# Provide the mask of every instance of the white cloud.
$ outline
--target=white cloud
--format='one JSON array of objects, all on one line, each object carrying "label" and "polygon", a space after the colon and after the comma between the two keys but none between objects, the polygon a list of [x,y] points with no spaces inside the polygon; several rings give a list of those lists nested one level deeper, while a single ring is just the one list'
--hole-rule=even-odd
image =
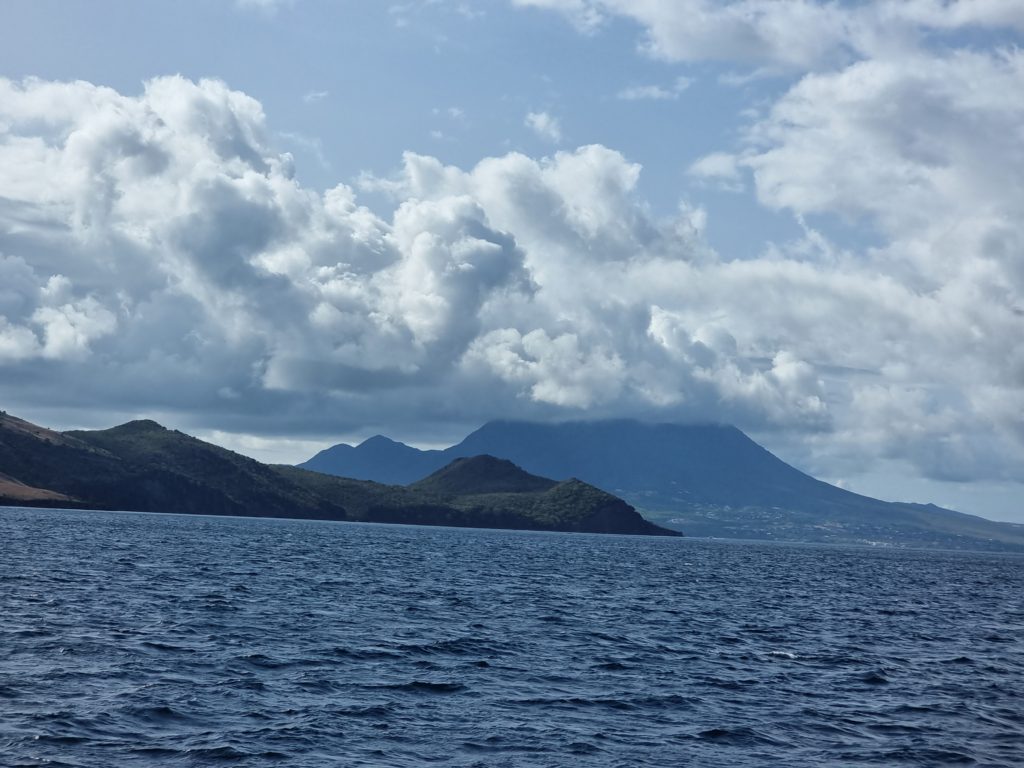
[{"label": "white cloud", "polygon": [[[683,206],[673,218],[654,218],[636,192],[641,168],[614,150],[594,144],[538,160],[514,152],[464,169],[409,152],[395,177],[361,182],[395,198],[391,213],[374,214],[343,184],[321,194],[297,183],[290,158],[271,148],[260,103],[214,80],[154,79],[135,97],[85,83],[0,82],[0,396],[11,404],[30,395],[53,406],[177,412],[224,432],[342,431],[356,424],[471,422],[504,416],[632,415],[728,421],[753,430],[800,429],[809,451],[900,457],[933,476],[1022,478],[1024,433],[1018,413],[1024,390],[1020,163],[1019,53],[954,55],[935,68],[908,67],[902,77],[875,63],[804,79],[763,115],[734,154],[766,204],[811,215],[825,199],[828,211],[868,218],[886,237],[886,245],[868,253],[843,252],[808,225],[803,238],[746,261],[719,257],[702,241],[703,210]],[[707,176],[729,177],[734,167],[724,158],[703,163]],[[850,163],[837,164],[828,149],[847,151]],[[838,138],[821,140],[822,125]]]},{"label": "white cloud", "polygon": [[[617,17],[640,24],[644,54],[673,62],[712,61],[747,71],[726,76],[741,84],[772,74],[788,76],[779,97],[760,89],[743,140],[697,159],[688,174],[700,182],[739,192],[749,178],[762,205],[794,214],[806,234],[798,242],[768,246],[762,259],[700,270],[701,279],[715,273],[709,293],[748,273],[761,272],[760,282],[735,289],[764,303],[727,314],[741,360],[792,357],[775,375],[790,385],[787,419],[797,419],[794,371],[816,370],[824,389],[805,388],[805,414],[827,414],[830,432],[814,448],[840,461],[844,451],[863,460],[870,452],[911,462],[930,477],[1022,476],[1006,456],[1020,456],[1024,426],[1019,409],[1024,377],[1024,189],[1024,57],[1012,43],[1024,29],[1024,5],[1014,0],[870,0],[858,4],[817,0],[564,0],[514,0],[514,4],[534,6],[592,20],[586,32]],[[693,340],[691,320],[666,301],[648,333],[675,356],[713,360]],[[870,232],[879,244],[860,253],[842,251],[805,220],[823,214]],[[731,393],[757,390],[752,375],[731,387],[723,368],[713,377],[723,403]],[[785,347],[772,352],[750,336],[755,318]],[[1003,48],[985,38],[962,33],[989,33],[1012,42]],[[769,398],[760,399],[763,414],[772,412]],[[654,88],[635,95],[664,96]]]},{"label": "white cloud", "polygon": [[325,154],[322,140],[320,138],[307,136],[296,132],[278,132],[278,137],[284,141],[293,145],[312,156],[322,168],[329,170],[331,165]]},{"label": "white cloud", "polygon": [[255,10],[270,14],[275,13],[279,8],[292,6],[297,0],[235,0],[235,3],[239,8],[249,10]]},{"label": "white cloud", "polygon": [[512,0],[513,5],[524,7],[532,7],[560,12],[570,19],[581,32],[592,33],[604,22],[604,16],[599,5],[588,0]]},{"label": "white cloud", "polygon": [[744,189],[740,159],[734,154],[723,152],[715,152],[698,159],[692,164],[688,170],[689,175],[695,178],[715,185],[729,191],[739,192]]},{"label": "white cloud", "polygon": [[806,213],[826,211],[875,217],[893,234],[980,216],[1019,211],[1024,200],[1024,186],[1017,163],[1024,146],[1018,127],[1024,122],[1024,53],[1010,51],[995,54],[969,52],[861,62],[835,73],[808,75],[791,88],[749,132],[750,154],[742,162],[753,170],[759,196],[765,204]]},{"label": "white cloud", "polygon": [[[805,214],[828,212],[877,228],[885,242],[866,256],[871,267],[891,275],[920,295],[935,297],[935,305],[916,318],[916,324],[944,330],[937,347],[910,350],[918,341],[908,334],[902,344],[919,359],[913,367],[893,360],[886,373],[893,381],[871,393],[855,392],[855,407],[890,425],[877,442],[892,455],[914,454],[932,475],[956,478],[975,476],[990,462],[999,465],[1003,438],[1019,439],[1022,421],[1006,405],[1020,399],[1024,355],[1024,232],[1024,133],[1024,58],[1018,50],[992,53],[964,52],[857,63],[837,73],[808,75],[785,94],[753,128],[743,163],[752,170],[757,194],[766,205]],[[986,429],[997,435],[987,447],[963,435]],[[958,380],[956,395],[940,384]]]},{"label": "white cloud", "polygon": [[[786,426],[828,431],[837,451],[861,444],[861,462],[867,452],[913,460],[925,473],[948,477],[966,447],[989,458],[993,438],[1004,459],[972,462],[969,473],[1016,474],[1006,456],[1020,456],[1021,446],[985,404],[964,400],[981,380],[1000,380],[1005,354],[1019,360],[1017,337],[1005,324],[1014,312],[1005,299],[985,308],[954,298],[969,285],[952,273],[939,293],[931,289],[934,276],[928,263],[909,264],[889,274],[884,265],[837,250],[810,227],[804,239],[752,261],[721,261],[701,245],[689,211],[674,222],[658,224],[647,218],[633,195],[639,169],[604,147],[588,147],[538,163],[519,154],[485,160],[469,173],[442,166],[433,159],[409,155],[403,173],[389,188],[398,198],[427,199],[435,195],[467,194],[479,201],[493,226],[513,233],[525,254],[525,265],[539,288],[525,310],[507,305],[504,326],[478,337],[463,360],[470,373],[502,379],[511,394],[540,403],[600,411],[660,409],[670,414],[718,418],[750,427]],[[921,390],[929,392],[914,416],[918,438],[910,442],[898,436],[907,423],[876,407],[863,393],[881,392],[896,403]],[[963,437],[958,445],[941,439],[952,424]],[[976,347],[979,333],[994,346],[990,351]]]},{"label": "white cloud", "polygon": [[617,98],[628,101],[649,100],[676,100],[692,83],[692,79],[680,75],[671,86],[653,85],[640,85],[624,88],[617,93]]},{"label": "white cloud", "polygon": [[523,123],[541,138],[554,143],[560,143],[562,139],[562,132],[559,120],[548,113],[543,111],[539,112],[528,112]]},{"label": "white cloud", "polygon": [[591,0],[512,0],[513,4],[561,12],[582,30],[591,33],[610,17],[623,17],[639,24],[645,32],[641,47],[648,55],[671,61],[721,61],[799,70],[841,65],[858,58],[873,57],[901,48],[918,46],[922,31],[947,31],[971,28],[988,29],[1006,27],[1024,31],[1024,10],[1018,0],[869,0],[855,4],[828,0]]},{"label": "white cloud", "polygon": [[329,91],[323,90],[313,90],[303,94],[303,101],[308,104],[313,104],[323,100],[329,96]]}]

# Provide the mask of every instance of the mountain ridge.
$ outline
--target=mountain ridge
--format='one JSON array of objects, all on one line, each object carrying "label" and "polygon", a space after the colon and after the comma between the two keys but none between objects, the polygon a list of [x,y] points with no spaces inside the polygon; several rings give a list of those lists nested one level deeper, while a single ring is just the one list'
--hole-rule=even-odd
[{"label": "mountain ridge", "polygon": [[1023,528],[929,505],[882,501],[833,486],[796,469],[732,426],[719,424],[653,424],[624,419],[611,420],[546,423],[500,420],[487,423],[447,449],[422,451],[393,441],[376,440],[373,461],[363,459],[362,444],[342,452],[330,447],[303,464],[325,472],[349,471],[368,480],[383,472],[394,482],[414,482],[414,472],[432,471],[460,456],[488,454],[510,460],[528,472],[561,480],[573,476],[622,498],[659,523],[687,531],[687,535],[883,545],[958,548],[1024,548]]},{"label": "mountain ridge", "polygon": [[621,499],[586,485],[567,487],[554,481],[532,476],[497,459],[465,460],[446,475],[448,485],[416,489],[322,475],[298,468],[267,465],[144,418],[104,430],[55,432],[0,412],[0,505],[66,507],[247,516],[262,516],[494,528],[660,535],[679,535],[649,522]]}]

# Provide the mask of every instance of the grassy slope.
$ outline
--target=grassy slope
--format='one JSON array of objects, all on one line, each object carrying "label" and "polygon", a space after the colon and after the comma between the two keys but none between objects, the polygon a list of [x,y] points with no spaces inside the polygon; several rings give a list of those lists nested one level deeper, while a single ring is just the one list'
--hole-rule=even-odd
[{"label": "grassy slope", "polygon": [[70,497],[50,490],[37,488],[25,484],[0,472],[0,499],[7,499],[14,503],[29,505],[56,505],[75,501]]}]

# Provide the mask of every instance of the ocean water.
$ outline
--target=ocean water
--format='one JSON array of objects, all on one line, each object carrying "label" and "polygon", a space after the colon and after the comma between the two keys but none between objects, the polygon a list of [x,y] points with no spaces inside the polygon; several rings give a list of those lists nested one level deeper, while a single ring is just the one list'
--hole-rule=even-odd
[{"label": "ocean water", "polygon": [[1009,555],[899,551],[850,548],[137,514],[0,509],[0,765],[7,766],[640,766],[1024,766],[1024,557]]}]

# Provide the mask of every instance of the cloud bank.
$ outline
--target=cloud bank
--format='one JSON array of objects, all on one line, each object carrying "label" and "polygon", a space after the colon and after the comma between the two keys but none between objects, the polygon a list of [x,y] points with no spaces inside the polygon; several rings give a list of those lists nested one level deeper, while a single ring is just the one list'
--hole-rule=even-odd
[{"label": "cloud bank", "polygon": [[[764,204],[806,215],[823,208],[876,221],[888,244],[861,255],[839,251],[809,226],[801,241],[771,248],[759,259],[737,260],[717,254],[703,241],[704,211],[684,205],[670,218],[654,219],[635,191],[642,168],[611,148],[593,144],[539,159],[512,152],[462,169],[410,152],[395,175],[361,182],[394,202],[384,214],[360,205],[358,190],[341,184],[321,194],[296,182],[290,156],[274,151],[260,103],[218,81],[159,77],[134,96],[82,82],[0,82],[0,395],[10,405],[28,399],[64,407],[176,412],[207,427],[254,434],[330,435],[365,424],[386,429],[513,416],[537,418],[626,415],[735,423],[748,430],[801,430],[807,445],[863,467],[873,455],[905,459],[929,477],[1024,479],[1024,329],[1021,171],[1024,153],[1021,87],[1024,55],[950,55],[943,65],[867,72],[851,68],[801,81],[755,124],[731,164],[709,165],[749,173]],[[847,137],[853,162],[838,164],[823,131]],[[983,115],[983,133],[968,115]]]},{"label": "cloud bank", "polygon": [[[1024,218],[1024,63],[1019,42],[1024,29],[1024,5],[1014,0],[870,0],[853,4],[813,0],[512,0],[513,5],[558,11],[591,36],[616,19],[629,21],[642,30],[638,50],[648,57],[681,64],[703,62],[746,68],[745,75],[722,71],[721,82],[739,84],[774,74],[783,90],[776,96],[764,88],[739,143],[700,158],[690,166],[690,178],[735,194],[751,189],[764,207],[793,214],[807,232],[802,242],[769,246],[758,265],[775,275],[798,268],[814,274],[801,291],[791,283],[774,295],[802,304],[802,328],[774,309],[762,315],[787,341],[782,345],[822,375],[831,424],[830,445],[849,445],[855,472],[868,452],[908,460],[924,475],[935,478],[1021,477],[1022,397],[1024,346]],[[876,237],[879,245],[848,254],[804,221],[843,222]],[[833,296],[819,281],[836,278]],[[819,302],[823,313],[805,311]],[[842,463],[832,456],[831,472]]]},{"label": "cloud bank", "polygon": [[865,0],[861,2],[835,2],[831,0],[511,0],[512,5],[556,11],[568,18],[583,32],[594,33],[610,20],[623,17],[643,29],[640,50],[651,57],[676,62],[716,61],[766,67],[776,71],[795,70],[800,71],[845,64],[858,59],[883,57],[936,36],[962,31],[1024,30],[1024,7],[1016,0]]}]

